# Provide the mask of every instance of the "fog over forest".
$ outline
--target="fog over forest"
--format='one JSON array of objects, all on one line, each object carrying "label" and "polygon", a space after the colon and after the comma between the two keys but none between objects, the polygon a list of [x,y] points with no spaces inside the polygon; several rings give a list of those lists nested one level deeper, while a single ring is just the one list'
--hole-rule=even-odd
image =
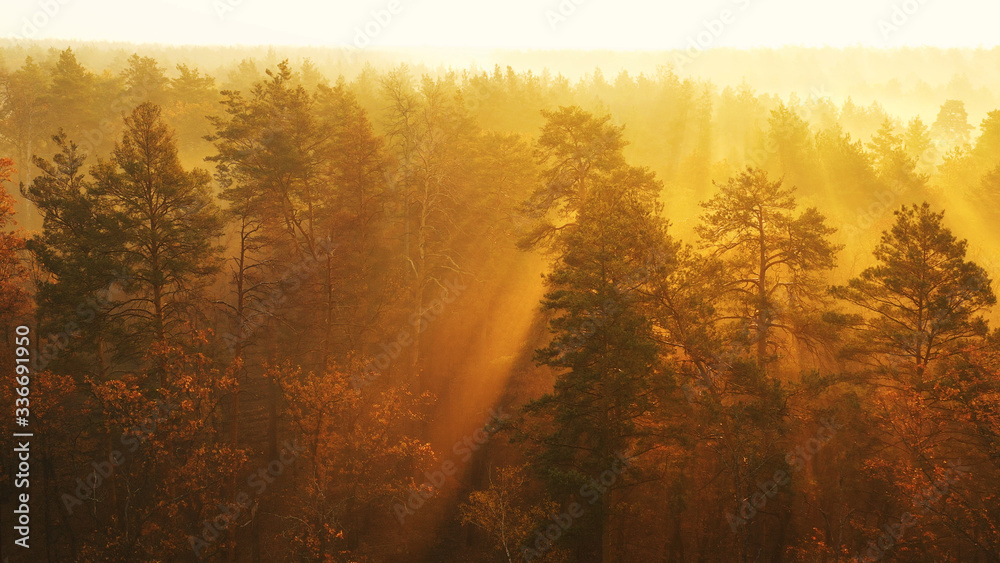
[{"label": "fog over forest", "polygon": [[[713,561],[1000,561],[1000,314],[995,295],[1000,262],[1000,49],[872,48],[689,49],[672,51],[375,49],[269,46],[218,47],[38,40],[0,46],[0,363],[6,371],[30,347],[31,555],[15,546],[12,515],[21,503],[17,457],[0,455],[4,555],[15,561],[662,562]],[[0,451],[18,451],[16,418],[3,416]],[[5,409],[26,406],[5,379],[0,394]]]}]

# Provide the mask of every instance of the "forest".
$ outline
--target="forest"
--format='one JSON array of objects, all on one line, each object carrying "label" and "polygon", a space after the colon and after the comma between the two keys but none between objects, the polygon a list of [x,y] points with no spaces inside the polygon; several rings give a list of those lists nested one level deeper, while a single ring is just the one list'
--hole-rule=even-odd
[{"label": "forest", "polygon": [[[1000,333],[994,281],[1000,273],[1000,50],[872,49],[718,50],[691,62],[670,54],[614,56],[608,53],[508,53],[491,66],[408,60],[388,53],[365,60],[335,49],[249,49],[33,41],[0,48],[0,329],[3,550],[6,561],[635,562],[1000,561]],[[30,408],[12,382],[21,328],[30,329],[31,555],[13,545],[19,487],[15,408]]]}]

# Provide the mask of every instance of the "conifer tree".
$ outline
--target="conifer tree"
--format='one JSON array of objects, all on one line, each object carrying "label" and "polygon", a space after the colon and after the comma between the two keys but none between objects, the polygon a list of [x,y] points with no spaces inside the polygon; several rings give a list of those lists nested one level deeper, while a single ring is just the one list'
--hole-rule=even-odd
[{"label": "conifer tree", "polygon": [[880,366],[912,369],[919,378],[933,361],[954,355],[961,345],[986,334],[987,328],[982,313],[996,302],[989,277],[982,267],[966,259],[968,243],[955,237],[944,224],[944,212],[936,213],[926,204],[905,206],[895,212],[896,223],[883,234],[873,253],[878,263],[844,285],[833,288],[833,294],[859,308],[862,314],[854,319],[854,326],[860,333],[860,345]]},{"label": "conifer tree", "polygon": [[749,168],[719,187],[719,192],[702,205],[706,211],[697,230],[705,246],[729,266],[728,287],[725,294],[731,299],[726,316],[740,323],[751,334],[757,360],[761,366],[768,364],[781,342],[772,334],[776,329],[798,338],[818,337],[815,331],[823,290],[818,274],[833,267],[838,247],[827,239],[836,230],[825,225],[825,218],[814,207],[797,214],[794,188],[784,188],[781,180],[770,181],[765,171]]},{"label": "conifer tree", "polygon": [[132,330],[145,342],[169,342],[178,334],[196,325],[200,309],[194,306],[198,302],[200,289],[219,268],[217,238],[221,230],[221,219],[211,197],[209,176],[203,169],[185,170],[180,164],[173,132],[162,120],[160,107],[144,102],[125,118],[125,134],[116,144],[111,158],[95,165],[93,193],[120,217],[122,264],[127,273],[128,304],[120,311],[133,323]]}]

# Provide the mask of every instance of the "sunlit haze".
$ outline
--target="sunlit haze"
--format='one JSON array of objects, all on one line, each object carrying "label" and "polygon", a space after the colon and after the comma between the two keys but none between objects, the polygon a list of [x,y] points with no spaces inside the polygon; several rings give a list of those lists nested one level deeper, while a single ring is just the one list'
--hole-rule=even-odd
[{"label": "sunlit haze", "polygon": [[662,50],[686,48],[702,34],[704,47],[852,46],[897,47],[905,46],[974,47],[997,45],[996,21],[1000,20],[1000,3],[984,0],[843,0],[839,1],[765,0],[716,0],[709,2],[653,2],[633,0],[510,0],[502,2],[470,2],[466,0],[395,0],[319,2],[304,0],[149,0],[5,0],[0,36],[36,39],[66,39],[223,45],[276,44],[283,45],[403,47],[417,46],[475,48]]}]

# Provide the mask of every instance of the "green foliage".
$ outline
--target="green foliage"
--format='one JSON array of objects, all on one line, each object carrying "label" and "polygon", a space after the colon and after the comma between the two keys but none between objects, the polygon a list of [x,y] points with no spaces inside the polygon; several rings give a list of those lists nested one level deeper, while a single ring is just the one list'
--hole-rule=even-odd
[{"label": "green foliage", "polygon": [[[27,248],[46,275],[37,282],[38,313],[41,326],[55,334],[65,333],[63,345],[70,345],[69,352],[60,356],[52,367],[75,366],[77,374],[103,375],[109,366],[101,354],[102,342],[109,333],[108,322],[119,302],[120,296],[112,294],[112,290],[125,283],[127,276],[121,249],[125,242],[123,218],[95,194],[93,183],[84,176],[83,167],[86,158],[77,145],[61,132],[51,140],[59,150],[50,161],[36,156],[34,162],[40,173],[22,190],[23,194],[38,210],[43,219],[41,232],[27,241]],[[117,354],[113,348],[108,351],[108,360]],[[47,357],[42,365],[47,365],[52,358]]]}]

